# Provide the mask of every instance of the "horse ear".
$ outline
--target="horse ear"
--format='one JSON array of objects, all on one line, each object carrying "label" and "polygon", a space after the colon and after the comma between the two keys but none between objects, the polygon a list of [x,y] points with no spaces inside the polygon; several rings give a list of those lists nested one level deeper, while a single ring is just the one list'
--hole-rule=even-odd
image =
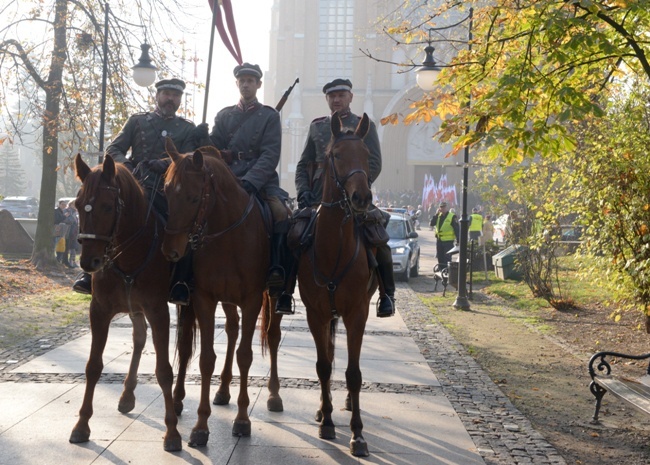
[{"label": "horse ear", "polygon": [[203,166],[204,162],[202,151],[197,149],[194,153],[192,159],[194,168],[198,169],[196,170],[201,170]]},{"label": "horse ear", "polygon": [[368,116],[365,112],[359,122],[355,131],[355,135],[363,139],[366,135],[367,134],[370,127],[370,121]]},{"label": "horse ear", "polygon": [[102,175],[106,181],[110,182],[115,178],[116,170],[115,163],[113,159],[110,155],[106,155],[104,159],[102,170]]},{"label": "horse ear", "polygon": [[176,163],[179,159],[180,158],[180,154],[174,144],[171,138],[166,136],[165,141],[165,149],[167,153],[171,158],[173,163]]},{"label": "horse ear", "polygon": [[75,156],[74,162],[75,172],[78,179],[83,183],[86,177],[91,171],[90,167],[85,163],[80,153]]},{"label": "horse ear", "polygon": [[331,117],[330,121],[331,131],[335,139],[339,137],[341,133],[342,126],[342,122],[337,111]]}]

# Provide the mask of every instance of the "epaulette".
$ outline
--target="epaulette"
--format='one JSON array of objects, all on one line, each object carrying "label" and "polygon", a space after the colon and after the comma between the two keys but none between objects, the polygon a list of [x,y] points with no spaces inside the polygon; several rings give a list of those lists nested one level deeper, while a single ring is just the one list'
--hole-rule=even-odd
[{"label": "epaulette", "polygon": [[180,117],[178,118],[190,124],[194,125],[194,122],[191,120],[187,119],[183,117]]},{"label": "epaulette", "polygon": [[323,122],[327,120],[328,120],[329,117],[327,116],[322,116],[324,117],[314,118],[316,119],[312,120],[312,124]]},{"label": "epaulette", "polygon": [[275,109],[276,108],[269,105],[263,104],[262,106],[273,110],[273,111],[277,112],[277,110]]}]

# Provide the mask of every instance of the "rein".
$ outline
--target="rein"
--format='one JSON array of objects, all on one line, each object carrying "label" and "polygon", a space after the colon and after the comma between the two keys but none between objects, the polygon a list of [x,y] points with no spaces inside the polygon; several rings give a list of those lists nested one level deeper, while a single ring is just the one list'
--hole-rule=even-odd
[{"label": "rein", "polygon": [[[121,244],[115,244],[115,238],[117,231],[117,227],[125,204],[120,195],[120,189],[112,186],[100,187],[116,193],[116,213],[110,236],[86,233],[82,233],[78,234],[78,241],[85,239],[103,241],[107,243],[104,256],[105,260],[103,269],[111,269],[124,280],[129,313],[132,314],[133,310],[131,302],[131,292],[137,276],[145,269],[155,254],[159,236],[157,219],[154,216],[154,236],[151,242],[144,262],[131,274],[127,274],[120,269],[115,262],[124,251],[138,238],[143,234],[150,218],[151,206],[153,202],[153,198],[150,200],[144,226],[126,240]],[[89,219],[92,226],[92,214],[94,197],[92,197],[84,207],[84,211],[88,213]]]},{"label": "rein", "polygon": [[[357,174],[362,174],[367,178],[367,173],[362,169],[355,169],[346,174],[344,177],[340,177],[336,169],[334,162],[332,150],[326,155],[331,169],[331,175],[341,196],[338,201],[328,202],[321,202],[317,215],[320,216],[320,207],[331,208],[340,207],[345,214],[339,228],[339,243],[342,243],[344,238],[343,231],[343,227],[353,216],[353,210],[350,199],[344,187],[351,177]],[[311,246],[310,255],[313,266],[313,278],[318,287],[327,287],[332,317],[337,318],[339,316],[335,306],[334,294],[339,284],[354,264],[359,254],[361,241],[359,232],[355,229],[354,231],[355,241],[355,251],[352,257],[346,264],[342,271],[337,275],[327,276],[319,270],[316,264],[315,247]],[[351,134],[344,134],[335,139],[332,147],[338,142],[342,140],[361,140],[358,136]],[[334,269],[337,269],[341,261],[342,247],[339,246],[336,263]]]},{"label": "rein", "polygon": [[188,241],[192,250],[194,251],[200,248],[209,242],[239,227],[245,221],[252,210],[255,202],[255,195],[249,195],[249,201],[241,217],[234,223],[222,230],[208,235],[204,235],[207,224],[207,214],[212,207],[210,203],[212,181],[215,176],[204,166],[202,171],[204,176],[204,181],[200,204],[195,218],[192,222],[192,226],[175,230],[165,228],[166,234],[173,234],[188,233]]}]

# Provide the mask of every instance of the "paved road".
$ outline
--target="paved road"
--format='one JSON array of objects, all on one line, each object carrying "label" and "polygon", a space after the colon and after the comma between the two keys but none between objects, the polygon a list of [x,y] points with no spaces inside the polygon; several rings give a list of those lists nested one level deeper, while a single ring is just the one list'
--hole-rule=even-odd
[{"label": "paved road", "polygon": [[[126,317],[113,321],[104,359],[105,369],[94,400],[95,414],[91,421],[91,441],[84,445],[72,445],[67,441],[83,397],[84,368],[90,344],[89,328],[75,327],[45,340],[37,340],[0,354],[0,465],[33,464],[228,464],[330,464],[367,463],[424,465],[445,464],[565,464],[564,460],[536,431],[446,330],[434,322],[429,311],[405,283],[398,285],[399,314],[389,319],[369,318],[362,355],[363,388],[361,402],[365,436],[372,454],[366,459],[357,459],[348,454],[349,414],[343,410],[346,352],[343,334],[339,334],[333,386],[337,440],[319,440],[313,416],[319,401],[313,342],[306,326],[304,306],[299,305],[295,316],[284,319],[279,366],[285,412],[273,413],[266,411],[268,363],[256,347],[252,375],[251,404],[252,434],[250,438],[231,437],[231,423],[235,415],[235,406],[214,407],[210,422],[211,434],[207,448],[192,449],[185,445],[181,453],[165,453],[162,448],[163,412],[160,391],[154,379],[154,350],[149,341],[141,364],[136,409],[125,416],[117,411],[117,403],[130,356],[130,321]],[[198,400],[198,363],[194,363],[187,383],[188,398],[178,427],[186,442],[195,420]],[[431,233],[423,230],[421,272],[430,274],[433,266]],[[223,317],[219,319],[215,348],[218,356],[216,373],[220,372],[224,351]]]}]

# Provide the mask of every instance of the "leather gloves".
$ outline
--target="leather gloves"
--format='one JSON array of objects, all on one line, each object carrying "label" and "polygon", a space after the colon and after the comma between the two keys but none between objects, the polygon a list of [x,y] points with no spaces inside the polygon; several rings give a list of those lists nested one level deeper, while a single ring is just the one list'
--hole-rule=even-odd
[{"label": "leather gloves", "polygon": [[128,159],[124,161],[123,164],[131,173],[133,173],[134,167],[134,166],[131,160]]},{"label": "leather gloves", "polygon": [[246,191],[247,193],[251,194],[251,195],[256,193],[258,191],[257,190],[253,184],[246,180],[242,180],[241,182],[242,186]]},{"label": "leather gloves", "polygon": [[311,207],[312,205],[315,201],[316,200],[314,194],[310,191],[304,191],[299,194],[298,199],[298,206],[300,209],[308,207]]},{"label": "leather gloves", "polygon": [[208,123],[202,123],[192,130],[192,136],[197,144],[203,144],[209,141],[209,127]]},{"label": "leather gloves", "polygon": [[161,174],[165,173],[169,165],[169,159],[156,159],[154,160],[147,160],[147,168],[152,172],[156,174]]}]

